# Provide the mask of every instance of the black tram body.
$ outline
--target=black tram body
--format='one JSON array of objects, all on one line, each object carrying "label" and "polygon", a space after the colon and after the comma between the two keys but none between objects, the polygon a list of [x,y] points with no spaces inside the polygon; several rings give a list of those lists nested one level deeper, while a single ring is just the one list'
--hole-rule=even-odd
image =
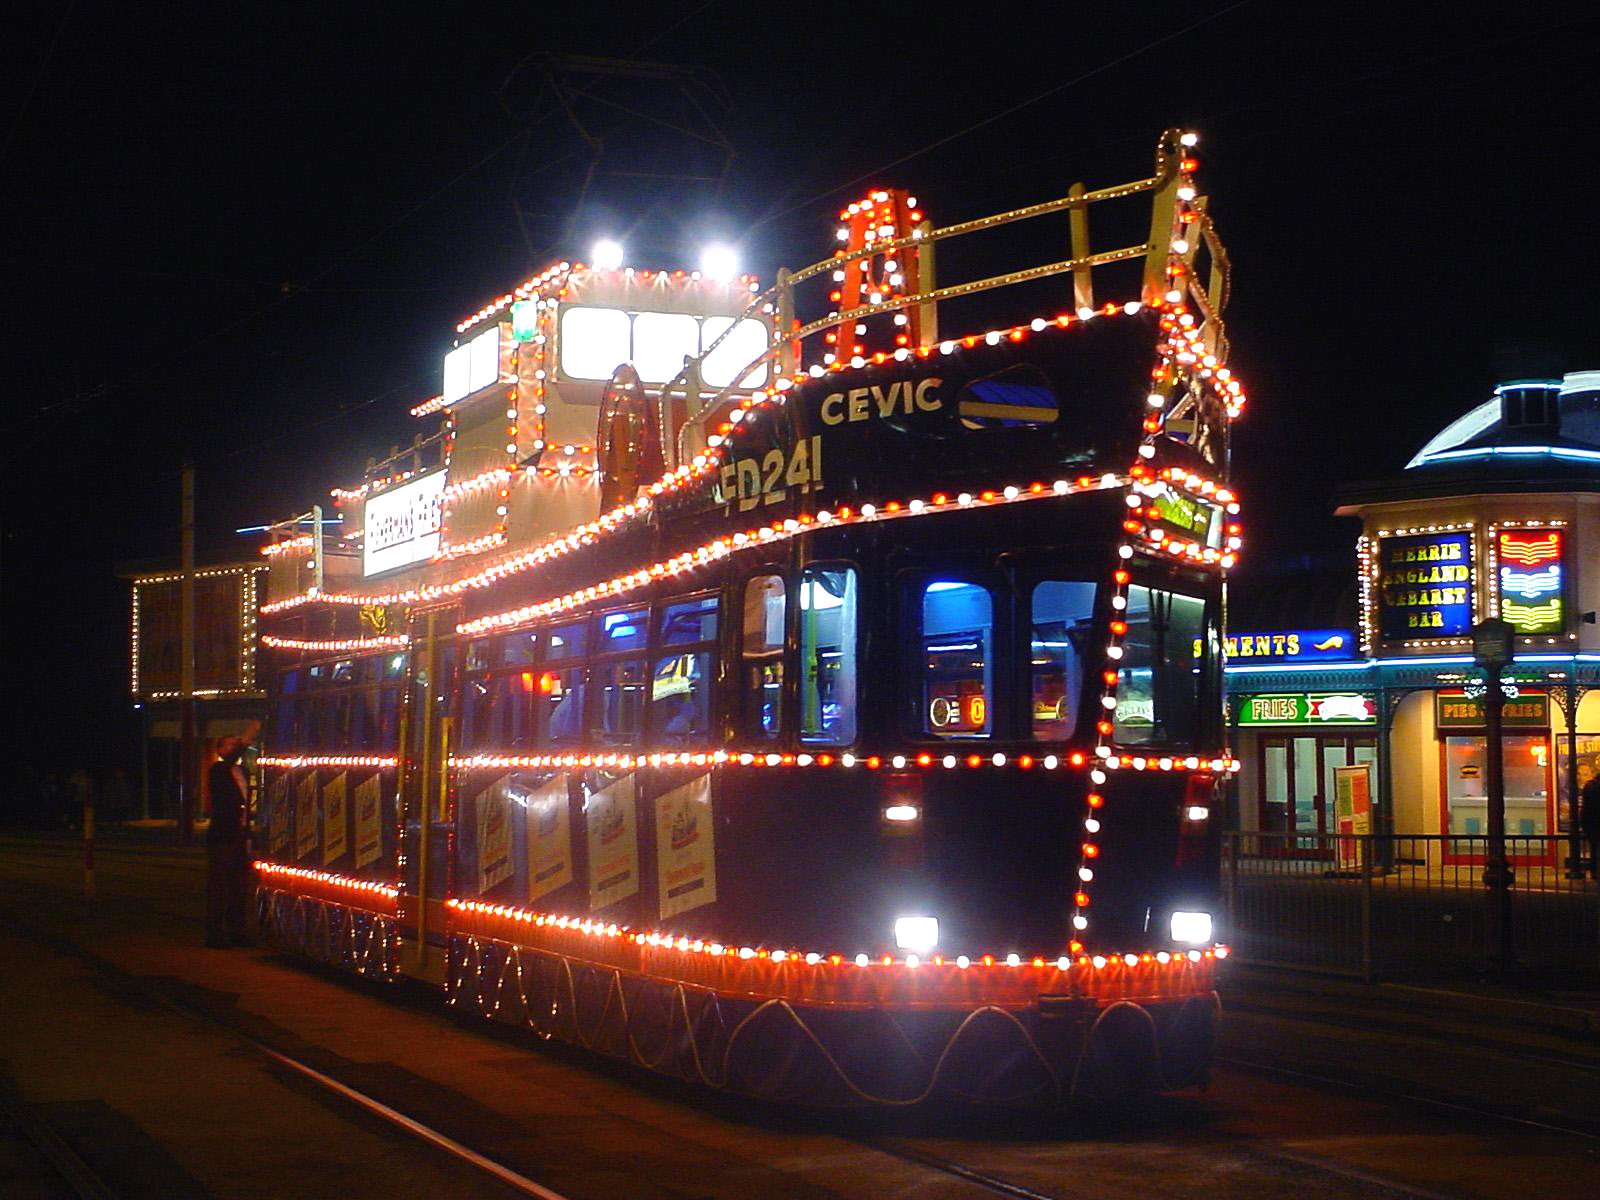
[{"label": "black tram body", "polygon": [[801,376],[724,410],[722,452],[550,552],[370,604],[293,603],[267,616],[282,649],[266,765],[260,912],[275,938],[371,975],[432,978],[461,1006],[713,1086],[806,1104],[906,1104],[943,1094],[1020,1105],[1184,1086],[1204,1078],[1214,1020],[1219,838],[1214,799],[1229,762],[1222,748],[1220,632],[1233,511],[1213,446],[1150,434],[1151,370],[1181,337],[1180,305],[1157,302],[915,348]]}]

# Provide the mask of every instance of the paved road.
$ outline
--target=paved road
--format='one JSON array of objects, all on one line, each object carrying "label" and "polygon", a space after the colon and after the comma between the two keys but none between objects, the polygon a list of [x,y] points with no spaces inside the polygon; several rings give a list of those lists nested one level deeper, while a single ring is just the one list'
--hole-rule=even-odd
[{"label": "paved road", "polygon": [[[112,841],[100,848],[97,902],[85,909],[76,847],[47,839],[0,836],[0,1180],[21,1180],[5,1196],[75,1195],[38,1145],[53,1139],[121,1196],[502,1196],[520,1193],[286,1068],[262,1047],[277,1049],[566,1197],[1049,1197],[1103,1194],[1167,1197],[1515,1197],[1572,1192],[1575,1180],[1600,1177],[1596,1074],[1582,1035],[1530,1025],[1505,1029],[1463,1016],[1445,1021],[1412,998],[1241,980],[1212,1088],[1123,1110],[1034,1118],[964,1113],[818,1121],[712,1096],[504,1030],[457,1019],[425,988],[368,986],[262,950],[217,952],[199,948],[201,861],[197,853]],[[1363,1010],[1383,1027],[1363,1029]]]}]

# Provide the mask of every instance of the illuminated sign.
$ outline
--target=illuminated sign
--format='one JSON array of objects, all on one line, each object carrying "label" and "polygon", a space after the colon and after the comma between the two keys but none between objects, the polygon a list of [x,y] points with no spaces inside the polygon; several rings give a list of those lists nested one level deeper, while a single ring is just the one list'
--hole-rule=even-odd
[{"label": "illuminated sign", "polygon": [[1198,498],[1188,496],[1168,487],[1153,501],[1154,515],[1157,523],[1181,534],[1205,547],[1220,549],[1222,544],[1223,522],[1223,509]]},{"label": "illuminated sign", "polygon": [[[1435,714],[1437,726],[1441,728],[1483,728],[1486,724],[1486,716],[1482,697],[1468,697],[1461,689],[1435,692]],[[1548,728],[1550,724],[1548,695],[1541,692],[1523,691],[1518,695],[1505,701],[1502,712],[1503,725],[1510,726]]]},{"label": "illuminated sign", "polygon": [[981,729],[987,724],[987,704],[985,696],[980,692],[954,696],[936,696],[929,703],[929,722],[936,729],[955,732]]},{"label": "illuminated sign", "polygon": [[1497,546],[1499,565],[1500,615],[1521,634],[1552,634],[1562,632],[1565,626],[1563,601],[1562,532],[1554,529],[1527,529],[1497,533]]},{"label": "illuminated sign", "polygon": [[1409,639],[1467,636],[1472,626],[1473,569],[1470,532],[1463,531],[1381,539],[1380,544],[1379,579],[1380,632],[1383,640],[1400,641]]},{"label": "illuminated sign", "polygon": [[363,564],[363,576],[369,576],[429,559],[439,548],[443,494],[447,472],[439,470],[368,498],[365,504]]},{"label": "illuminated sign", "polygon": [[442,397],[444,405],[450,405],[498,382],[501,377],[501,328],[498,324],[451,351],[444,358]]},{"label": "illuminated sign", "polygon": [[[1293,630],[1258,633],[1228,633],[1224,639],[1224,653],[1229,660],[1322,661],[1351,659],[1355,654],[1356,642],[1353,629],[1320,629],[1316,630]],[[1195,642],[1195,656],[1199,658],[1199,643]]]},{"label": "illuminated sign", "polygon": [[1375,702],[1372,696],[1354,693],[1312,694],[1279,694],[1247,695],[1235,697],[1240,706],[1238,723],[1242,726],[1313,725],[1324,724],[1375,724],[1377,719]]}]

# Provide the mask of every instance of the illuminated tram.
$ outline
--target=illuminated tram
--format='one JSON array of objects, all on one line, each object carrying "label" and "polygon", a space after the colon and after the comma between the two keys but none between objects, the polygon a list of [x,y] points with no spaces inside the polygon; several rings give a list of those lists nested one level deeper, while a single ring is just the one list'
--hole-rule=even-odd
[{"label": "illuminated tram", "polygon": [[[444,988],[452,1005],[716,1088],[807,1105],[905,1105],[940,1096],[1023,1106],[1182,1087],[1203,1080],[1213,1044],[1221,782],[1236,765],[1222,743],[1220,637],[1224,576],[1241,542],[1227,476],[1228,426],[1245,399],[1225,363],[1226,258],[1194,183],[1193,137],[1167,132],[1152,177],[939,229],[903,191],[876,190],[842,212],[836,253],[763,289],[751,279],[560,263],[460,323],[440,396],[412,411],[445,416],[440,436],[372,469],[362,487],[334,493],[353,532],[331,545],[292,520],[274,530],[262,627],[276,678],[263,767],[258,905],[264,930],[279,944],[373,977],[415,976]],[[1071,257],[953,285],[934,281],[935,245],[1056,215]],[[1053,314],[956,334],[949,315],[966,297],[1004,290]],[[1131,210],[1138,231],[1120,249],[1091,249],[1088,226],[1118,230]]]}]

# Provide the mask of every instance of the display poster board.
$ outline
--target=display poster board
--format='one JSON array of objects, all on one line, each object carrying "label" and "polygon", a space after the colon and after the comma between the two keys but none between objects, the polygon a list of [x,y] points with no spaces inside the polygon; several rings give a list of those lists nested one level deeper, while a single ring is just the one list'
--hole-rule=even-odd
[{"label": "display poster board", "polygon": [[1471,532],[1463,531],[1378,539],[1378,603],[1380,635],[1387,641],[1464,637],[1471,633],[1474,585]]},{"label": "display poster board", "polygon": [[486,893],[512,875],[514,869],[511,850],[512,846],[509,813],[510,774],[506,774],[476,795],[474,803],[476,820],[477,880],[479,894]]},{"label": "display poster board", "polygon": [[289,777],[287,773],[280,773],[273,776],[267,787],[267,808],[268,824],[266,836],[269,857],[276,859],[286,853],[292,830],[292,815],[290,807]]},{"label": "display poster board", "polygon": [[368,497],[364,504],[363,576],[370,576],[427,560],[439,549],[443,500],[447,471],[440,469]]},{"label": "display poster board", "polygon": [[[194,584],[194,685],[197,691],[237,691],[245,686],[245,655],[250,651],[244,623],[249,614],[245,599],[245,571],[235,569],[196,577]],[[180,579],[163,578],[146,582],[135,580],[133,636],[135,695],[177,695],[182,689],[182,584]]]},{"label": "display poster board", "polygon": [[316,774],[313,770],[300,781],[296,793],[295,827],[296,831],[295,855],[297,859],[308,857],[317,847],[319,839],[317,804],[317,787]]},{"label": "display poster board", "polygon": [[381,774],[375,773],[354,788],[355,833],[356,841],[354,864],[358,870],[381,856],[382,792]]},{"label": "display poster board", "polygon": [[601,790],[589,792],[586,813],[590,906],[594,910],[606,908],[635,894],[639,888],[637,842],[635,776],[629,773]]},{"label": "display poster board", "polygon": [[717,900],[711,778],[707,772],[655,799],[655,808],[659,909],[662,919]]},{"label": "display poster board", "polygon": [[542,784],[529,795],[527,802],[527,851],[529,859],[529,900],[533,901],[572,881],[569,785],[567,774],[561,773]]},{"label": "display poster board", "polygon": [[344,855],[348,848],[348,772],[341,772],[322,787],[323,813],[323,841],[322,862],[325,867]]},{"label": "display poster board", "polygon": [[1337,865],[1340,870],[1358,870],[1361,865],[1360,843],[1356,839],[1372,832],[1372,763],[1334,766],[1336,828],[1340,836],[1337,841]]}]

